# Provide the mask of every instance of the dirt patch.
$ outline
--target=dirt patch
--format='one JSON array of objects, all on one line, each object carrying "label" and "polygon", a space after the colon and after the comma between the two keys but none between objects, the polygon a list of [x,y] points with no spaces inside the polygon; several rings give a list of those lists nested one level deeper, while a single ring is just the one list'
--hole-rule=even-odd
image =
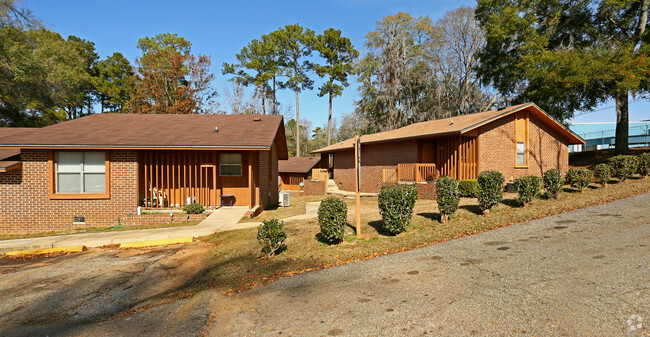
[{"label": "dirt patch", "polygon": [[83,253],[61,256],[50,256],[18,260],[0,259],[0,293],[4,293],[0,308],[0,326],[13,326],[67,322],[83,323],[106,320],[172,300],[182,296],[175,290],[186,288],[198,274],[203,271],[206,257],[211,245],[203,242],[197,242],[184,246],[126,250],[107,249],[93,249]]}]

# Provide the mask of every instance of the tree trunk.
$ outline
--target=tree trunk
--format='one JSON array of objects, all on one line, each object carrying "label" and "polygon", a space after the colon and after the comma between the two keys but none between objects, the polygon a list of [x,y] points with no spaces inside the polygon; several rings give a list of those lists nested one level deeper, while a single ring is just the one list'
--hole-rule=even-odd
[{"label": "tree trunk", "polygon": [[263,85],[261,88],[262,104],[262,109],[263,115],[266,115],[266,105],[265,107],[266,99],[266,93]]},{"label": "tree trunk", "polygon": [[332,94],[330,91],[329,96],[329,112],[328,121],[327,140],[327,144],[328,146],[331,145],[331,132],[332,112]]},{"label": "tree trunk", "polygon": [[277,77],[273,76],[273,98],[272,96],[273,102],[272,107],[273,109],[272,114],[276,115],[277,113],[278,115],[276,104],[276,78]]},{"label": "tree trunk", "polygon": [[300,129],[299,110],[299,96],[297,88],[298,88],[298,83],[296,82],[295,98],[296,100],[296,157],[300,157]]},{"label": "tree trunk", "polygon": [[615,149],[615,154],[628,154],[629,152],[628,139],[629,141],[629,121],[628,98],[628,91],[626,90],[621,92],[620,92],[615,95],[616,104],[617,122],[616,126]]}]

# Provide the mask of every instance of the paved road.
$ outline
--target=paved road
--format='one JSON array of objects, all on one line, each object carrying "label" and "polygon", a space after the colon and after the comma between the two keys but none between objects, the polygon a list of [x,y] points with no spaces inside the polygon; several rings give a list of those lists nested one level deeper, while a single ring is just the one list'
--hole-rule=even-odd
[{"label": "paved road", "polygon": [[[645,336],[650,330],[650,193],[624,200],[504,228],[411,251],[283,279],[269,286],[258,288],[230,299],[222,298],[213,301],[212,312],[216,317],[208,331],[210,335],[255,336],[271,335],[330,336],[569,336]],[[629,329],[628,318],[635,327],[639,322],[638,317],[644,319],[641,333]]]}]

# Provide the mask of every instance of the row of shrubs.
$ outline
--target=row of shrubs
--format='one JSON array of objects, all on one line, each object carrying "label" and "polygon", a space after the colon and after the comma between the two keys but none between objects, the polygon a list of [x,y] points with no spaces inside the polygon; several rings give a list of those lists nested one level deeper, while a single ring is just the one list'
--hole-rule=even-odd
[{"label": "row of shrubs", "polygon": [[[543,188],[548,198],[557,198],[561,192],[565,183],[582,192],[594,179],[605,187],[612,177],[625,180],[636,174],[646,178],[650,172],[650,153],[645,153],[639,156],[627,155],[621,155],[613,157],[606,163],[598,164],[593,171],[585,168],[570,168],[563,180],[561,171],[557,169],[550,169],[543,173],[543,177],[531,176],[526,176],[515,179],[514,186],[517,193],[519,203],[525,205],[538,196]],[[478,198],[480,208],[484,213],[488,213],[492,207],[496,205],[502,200],[504,177],[500,172],[492,171],[485,171],[480,173],[477,180],[463,180],[459,182],[446,176],[437,180],[437,201],[441,217],[441,222],[446,222],[451,214],[456,211],[461,197],[474,197]]]},{"label": "row of shrubs", "polygon": [[[594,179],[604,187],[612,177],[624,180],[636,174],[646,177],[650,172],[650,153],[645,153],[640,156],[622,155],[611,158],[608,162],[597,165],[593,171],[583,168],[570,168],[564,177],[559,169],[550,169],[541,176],[526,176],[515,179],[514,184],[519,203],[524,205],[530,202],[544,190],[548,198],[558,198],[566,183],[582,192]],[[505,179],[502,173],[495,171],[485,171],[480,173],[477,180],[463,180],[459,181],[449,177],[442,177],[437,180],[437,201],[442,223],[446,222],[459,207],[460,197],[478,198],[479,208],[486,214],[502,201]],[[418,195],[415,185],[399,184],[382,187],[378,197],[378,204],[382,220],[382,230],[392,236],[403,232],[410,223],[413,211]],[[334,244],[342,242],[347,224],[347,206],[343,200],[329,196],[321,202],[318,212],[318,222],[322,240]],[[287,236],[282,223],[274,219],[262,223],[258,230],[258,240],[262,243],[263,251],[268,255],[273,255],[284,248],[284,242]]]}]

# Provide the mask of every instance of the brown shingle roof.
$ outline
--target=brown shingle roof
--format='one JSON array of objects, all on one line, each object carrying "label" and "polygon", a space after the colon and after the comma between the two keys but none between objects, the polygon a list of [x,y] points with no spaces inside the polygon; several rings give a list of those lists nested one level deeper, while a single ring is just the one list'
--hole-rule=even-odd
[{"label": "brown shingle roof", "polygon": [[321,157],[291,157],[286,160],[278,160],[278,173],[309,173],[312,168],[320,162]]},{"label": "brown shingle roof", "polygon": [[[12,169],[17,167],[21,164],[20,159],[20,149],[6,149],[0,148],[0,172],[5,172]],[[34,128],[18,128],[0,127],[0,143],[4,139],[9,139],[17,135],[35,130]]]},{"label": "brown shingle roof", "polygon": [[[93,114],[92,115],[35,130],[31,132],[17,133],[10,137],[0,135],[0,147],[42,147],[117,148],[216,148],[269,149],[280,132],[284,136],[283,116],[275,115],[185,115],[153,114]],[[213,132],[216,126],[219,132]]]},{"label": "brown shingle roof", "polygon": [[[568,139],[571,144],[584,144],[584,140],[560,124],[533,103],[526,103],[499,110],[493,110],[471,114],[413,124],[397,129],[371,134],[361,136],[361,143],[367,143],[393,141],[405,139],[421,138],[454,134],[462,134],[475,129],[483,125],[521,110],[528,109],[541,119],[553,127]],[[353,147],[354,140],[351,138],[335,144],[313,151],[313,153],[323,153],[349,149]]]},{"label": "brown shingle roof", "polygon": [[20,151],[19,149],[0,149],[0,172],[4,172],[14,167],[15,167],[21,163],[19,159]]}]

